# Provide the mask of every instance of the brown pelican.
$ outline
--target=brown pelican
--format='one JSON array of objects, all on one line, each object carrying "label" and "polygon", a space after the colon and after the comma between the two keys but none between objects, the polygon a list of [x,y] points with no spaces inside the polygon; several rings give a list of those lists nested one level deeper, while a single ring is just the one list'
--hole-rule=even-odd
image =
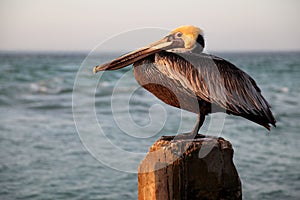
[{"label": "brown pelican", "polygon": [[119,57],[107,63],[94,67],[94,73],[106,70],[116,70],[124,67],[133,64],[135,78],[139,84],[158,98],[167,104],[179,108],[198,114],[198,120],[194,128],[191,132],[192,137],[197,134],[204,121],[207,114],[220,111],[222,109],[227,113],[243,117],[256,123],[270,130],[270,123],[275,127],[276,122],[270,110],[270,106],[261,93],[260,89],[252,78],[248,74],[241,70],[231,63],[217,56],[206,54],[202,52],[205,45],[202,29],[192,26],[182,26],[174,30],[168,35],[162,39],[147,46]]}]

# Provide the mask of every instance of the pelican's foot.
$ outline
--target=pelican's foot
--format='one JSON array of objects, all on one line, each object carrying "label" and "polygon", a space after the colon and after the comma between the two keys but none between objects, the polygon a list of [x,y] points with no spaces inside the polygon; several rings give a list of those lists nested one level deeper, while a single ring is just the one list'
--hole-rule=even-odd
[{"label": "pelican's foot", "polygon": [[179,140],[184,139],[182,140],[188,139],[192,139],[196,138],[198,134],[194,134],[193,132],[188,132],[190,133],[181,133],[177,135],[176,135],[174,139],[177,140]]},{"label": "pelican's foot", "polygon": [[176,140],[185,139],[190,139],[203,138],[206,136],[198,133],[190,132],[188,133],[183,133],[176,135],[174,139]]},{"label": "pelican's foot", "polygon": [[175,140],[189,140],[193,139],[208,138],[220,139],[224,140],[224,138],[216,136],[206,135],[200,134],[196,134],[196,135],[190,132],[188,133],[181,133],[175,136],[163,136],[159,139],[168,141]]},{"label": "pelican's foot", "polygon": [[170,141],[173,140],[185,140],[190,139],[205,138],[206,136],[202,134],[198,134],[198,133],[196,134],[192,132],[188,132],[190,133],[181,133],[175,136],[162,136],[161,139],[164,140]]}]

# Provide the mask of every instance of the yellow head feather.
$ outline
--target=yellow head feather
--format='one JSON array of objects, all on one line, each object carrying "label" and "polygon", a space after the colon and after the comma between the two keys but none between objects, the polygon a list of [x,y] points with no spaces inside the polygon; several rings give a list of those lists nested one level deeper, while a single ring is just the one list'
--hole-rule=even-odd
[{"label": "yellow head feather", "polygon": [[190,25],[185,25],[187,26],[182,26],[177,28],[172,31],[171,30],[171,34],[178,32],[181,32],[183,34],[182,37],[185,42],[185,47],[186,49],[190,49],[193,48],[196,42],[197,38],[199,34],[203,34],[203,32],[200,28]]}]

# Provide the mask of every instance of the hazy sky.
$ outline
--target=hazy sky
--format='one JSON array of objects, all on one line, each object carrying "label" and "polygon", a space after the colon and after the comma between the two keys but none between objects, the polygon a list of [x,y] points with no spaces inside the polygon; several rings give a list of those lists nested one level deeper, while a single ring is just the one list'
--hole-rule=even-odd
[{"label": "hazy sky", "polygon": [[[300,0],[208,0],[204,1],[198,0],[146,0],[110,0],[106,1],[84,0],[0,0],[0,50],[31,50],[38,51],[43,50],[50,51],[54,50],[65,51],[88,51],[92,49],[98,44],[111,36],[127,30],[145,27],[160,27],[166,29],[173,29],[180,25],[191,24],[204,29],[208,51],[270,50],[300,50]],[[159,39],[156,35],[153,40]],[[152,39],[150,34],[148,39]]]}]

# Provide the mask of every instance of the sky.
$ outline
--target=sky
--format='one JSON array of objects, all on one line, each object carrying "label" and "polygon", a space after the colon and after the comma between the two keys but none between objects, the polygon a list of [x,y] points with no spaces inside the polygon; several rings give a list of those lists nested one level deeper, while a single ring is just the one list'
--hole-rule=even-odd
[{"label": "sky", "polygon": [[[171,30],[182,25],[191,24],[199,27],[204,30],[207,47],[208,51],[287,51],[300,50],[300,0],[294,0],[188,0],[184,1],[174,0],[125,0],[51,0],[0,0],[0,51],[90,51],[100,43],[118,34],[135,29],[142,29],[146,27],[158,27],[165,30]],[[143,34],[135,37],[146,44],[150,40],[155,41],[164,35],[152,34],[150,30],[146,38]],[[130,45],[122,44],[122,49],[130,48]],[[118,50],[116,44],[111,50]]]}]

